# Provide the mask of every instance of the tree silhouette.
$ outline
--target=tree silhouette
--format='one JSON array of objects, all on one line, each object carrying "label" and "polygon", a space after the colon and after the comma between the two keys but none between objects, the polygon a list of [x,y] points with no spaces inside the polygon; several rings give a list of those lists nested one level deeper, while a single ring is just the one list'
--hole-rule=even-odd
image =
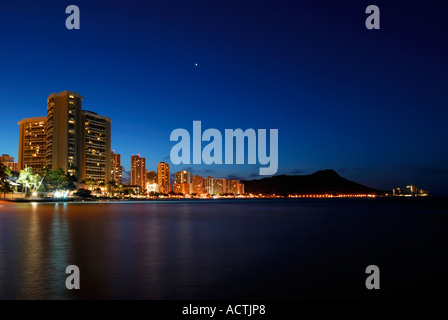
[{"label": "tree silhouette", "polygon": [[0,162],[0,192],[4,194],[4,196],[8,193],[12,192],[12,189],[10,184],[7,178],[11,176],[11,172],[9,168],[3,165],[4,164]]}]

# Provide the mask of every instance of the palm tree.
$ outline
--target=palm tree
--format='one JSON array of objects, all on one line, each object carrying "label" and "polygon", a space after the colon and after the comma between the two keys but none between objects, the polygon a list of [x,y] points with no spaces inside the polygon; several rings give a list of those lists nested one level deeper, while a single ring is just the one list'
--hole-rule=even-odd
[{"label": "palm tree", "polygon": [[120,183],[119,185],[118,183],[117,190],[120,196],[122,196],[124,192],[124,188],[123,184]]},{"label": "palm tree", "polygon": [[113,195],[114,191],[116,187],[116,183],[115,180],[111,180],[106,184],[109,196]]},{"label": "palm tree", "polygon": [[27,192],[29,188],[32,192],[37,192],[40,188],[42,185],[44,178],[39,175],[40,174],[35,174],[33,169],[31,168],[33,167],[26,167],[25,169],[20,171],[19,177],[16,182],[23,184],[21,185],[25,187],[25,195]]},{"label": "palm tree", "polygon": [[58,189],[62,189],[67,188],[67,186],[68,180],[65,171],[61,168],[58,169],[48,170],[43,173],[41,170],[41,174],[43,174],[43,175],[47,191],[51,191],[54,195]]},{"label": "palm tree", "polygon": [[85,182],[85,183],[89,188],[89,189],[93,190],[93,186],[97,185],[96,184],[96,182],[95,181],[90,179],[86,179]]},{"label": "palm tree", "polygon": [[28,189],[30,189],[36,184],[34,183],[38,181],[37,180],[34,176],[34,172],[32,168],[33,167],[26,167],[25,169],[20,171],[19,177],[17,181],[18,183],[22,184],[23,187],[25,187],[25,196],[27,193]]},{"label": "palm tree", "polygon": [[4,164],[0,162],[0,193],[1,191],[4,195],[7,193],[12,192],[11,186],[8,180],[8,177],[11,176],[11,172],[9,168],[3,165]]}]

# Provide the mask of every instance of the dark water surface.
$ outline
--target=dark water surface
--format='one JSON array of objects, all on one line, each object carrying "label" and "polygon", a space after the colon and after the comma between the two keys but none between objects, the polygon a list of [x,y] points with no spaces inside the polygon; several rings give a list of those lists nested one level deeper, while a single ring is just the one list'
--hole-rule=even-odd
[{"label": "dark water surface", "polygon": [[[230,200],[127,202],[98,203],[20,204],[0,202],[0,299],[265,299],[334,298],[448,298],[448,202],[443,198],[427,199],[368,199]],[[379,265],[381,272],[381,290],[370,291],[365,288],[365,268],[370,264]],[[65,268],[73,263],[81,270],[81,290],[67,290]]]}]

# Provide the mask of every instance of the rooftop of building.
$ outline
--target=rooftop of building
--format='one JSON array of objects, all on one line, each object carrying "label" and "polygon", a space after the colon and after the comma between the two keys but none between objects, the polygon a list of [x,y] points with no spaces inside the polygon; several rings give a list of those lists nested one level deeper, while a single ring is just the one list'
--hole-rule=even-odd
[{"label": "rooftop of building", "polygon": [[57,97],[69,95],[73,95],[78,97],[82,100],[85,98],[78,93],[73,91],[67,90],[64,91],[56,93],[53,93],[48,96],[48,100],[53,97]]},{"label": "rooftop of building", "polygon": [[25,118],[19,121],[18,122],[19,125],[25,123],[31,122],[35,122],[46,121],[47,117],[46,116],[43,116],[39,117],[35,117]]}]

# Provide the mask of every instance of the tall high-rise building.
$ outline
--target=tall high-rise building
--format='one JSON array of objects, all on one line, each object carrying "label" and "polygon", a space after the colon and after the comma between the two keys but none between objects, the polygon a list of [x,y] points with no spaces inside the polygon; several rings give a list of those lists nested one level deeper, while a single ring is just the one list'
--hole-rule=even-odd
[{"label": "tall high-rise building", "polygon": [[46,130],[47,134],[46,143],[46,165],[53,169],[63,168],[67,173],[77,174],[79,182],[81,179],[81,174],[83,166],[82,159],[82,138],[83,132],[81,108],[83,97],[77,93],[67,90],[59,93],[54,93],[49,96],[47,100],[47,115]]},{"label": "tall high-rise building", "polygon": [[121,155],[112,151],[111,152],[111,180],[113,180],[118,184],[122,184],[122,174],[123,168],[121,165]]},{"label": "tall high-rise building", "polygon": [[226,179],[213,179],[213,194],[222,194],[227,193]]},{"label": "tall high-rise building", "polygon": [[37,171],[45,165],[52,169],[62,168],[65,172],[76,175],[79,182],[89,179],[94,181],[107,183],[110,179],[111,175],[111,119],[86,110],[81,109],[83,97],[78,93],[66,90],[58,93],[52,93],[47,100],[47,117],[24,119],[18,123],[20,127],[19,150],[19,166],[22,170],[26,166],[30,166]]},{"label": "tall high-rise building", "polygon": [[213,176],[209,176],[206,178],[204,178],[204,192],[208,194],[213,194]]},{"label": "tall high-rise building", "polygon": [[204,180],[202,176],[194,175],[192,179],[192,192],[198,194],[203,194],[204,192]]},{"label": "tall high-rise building", "polygon": [[131,158],[131,185],[135,185],[143,187],[142,188],[142,189],[146,189],[146,159],[142,157],[139,156],[141,155],[132,155]]},{"label": "tall high-rise building", "polygon": [[0,157],[0,163],[1,163],[10,169],[10,171],[20,172],[18,171],[20,171],[19,166],[20,165],[16,162],[14,162],[14,157],[10,157],[9,154],[2,154]]},{"label": "tall high-rise building", "polygon": [[158,183],[160,186],[160,192],[163,193],[168,193],[171,191],[170,178],[170,171],[169,164],[168,164],[164,162],[160,162],[158,165]]},{"label": "tall high-rise building", "polygon": [[191,183],[190,172],[184,170],[175,173],[175,183]]},{"label": "tall high-rise building", "polygon": [[226,185],[226,189],[227,187],[226,193],[229,193],[237,195],[240,194],[244,194],[244,185],[238,180],[227,180]]},{"label": "tall high-rise building", "polygon": [[184,170],[175,173],[175,181],[173,185],[173,191],[177,193],[181,193],[185,195],[187,194],[191,194],[192,192],[192,187],[191,183],[190,172]]},{"label": "tall high-rise building", "polygon": [[82,180],[90,179],[99,183],[103,182],[105,184],[111,180],[111,119],[105,116],[101,116],[94,112],[83,110],[82,113],[82,123],[84,128],[81,135],[81,144],[82,148],[81,157],[82,161],[81,170],[77,169],[81,174]]},{"label": "tall high-rise building", "polygon": [[19,150],[18,163],[19,171],[27,167],[32,167],[35,172],[39,171],[42,167],[46,165],[47,132],[46,127],[47,117],[35,117],[33,118],[26,118],[18,122],[20,127],[19,132]]},{"label": "tall high-rise building", "polygon": [[406,186],[407,191],[412,194],[416,193],[416,191],[417,187],[414,185],[410,185]]},{"label": "tall high-rise building", "polygon": [[226,184],[227,189],[227,193],[233,194],[237,194],[238,192],[238,184],[237,180],[235,180],[227,179]]},{"label": "tall high-rise building", "polygon": [[245,190],[244,185],[243,183],[239,183],[239,193],[237,193],[242,195],[245,194]]},{"label": "tall high-rise building", "polygon": [[158,179],[157,172],[153,171],[146,171],[146,182],[152,184],[158,184]]}]

